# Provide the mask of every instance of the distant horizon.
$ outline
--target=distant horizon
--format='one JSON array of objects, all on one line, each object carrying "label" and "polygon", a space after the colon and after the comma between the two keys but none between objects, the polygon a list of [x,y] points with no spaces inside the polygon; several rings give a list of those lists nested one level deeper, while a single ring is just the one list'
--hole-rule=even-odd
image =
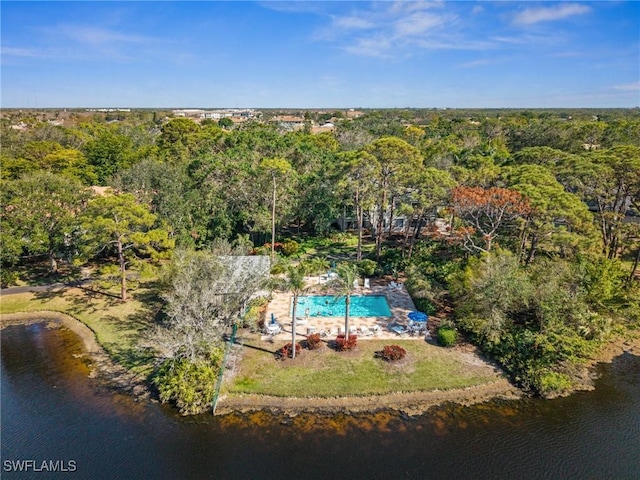
[{"label": "distant horizon", "polygon": [[110,105],[96,106],[0,106],[0,110],[58,110],[62,109],[81,110],[127,109],[134,110],[182,110],[189,109],[212,110],[240,110],[244,109],[263,110],[378,110],[581,110],[627,110],[640,109],[640,103],[634,106],[518,106],[457,106],[453,107],[429,106],[393,106],[379,107],[375,106],[341,107],[329,106],[315,107],[293,106],[281,106],[277,107],[271,106],[262,107],[252,106],[194,106],[190,105],[184,106],[114,106]]}]

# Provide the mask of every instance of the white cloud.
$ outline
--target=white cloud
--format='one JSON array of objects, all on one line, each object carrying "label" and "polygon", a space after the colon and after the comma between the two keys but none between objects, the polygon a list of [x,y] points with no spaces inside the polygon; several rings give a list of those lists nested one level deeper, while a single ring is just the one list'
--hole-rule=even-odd
[{"label": "white cloud", "polygon": [[612,88],[619,91],[640,92],[640,81],[636,81],[638,82],[634,82],[626,84],[614,85]]},{"label": "white cloud", "polygon": [[335,27],[346,29],[353,29],[355,30],[360,29],[365,29],[374,28],[376,25],[372,22],[363,18],[356,16],[347,16],[343,17],[334,17],[333,23]]},{"label": "white cloud", "polygon": [[394,25],[396,34],[403,37],[421,34],[428,31],[441,26],[453,20],[453,18],[445,15],[436,15],[423,12],[418,12],[402,18],[396,21]]},{"label": "white cloud", "polygon": [[379,36],[368,37],[356,39],[354,44],[344,47],[344,50],[350,53],[363,56],[386,58],[390,56],[389,51],[392,45],[391,40],[387,37],[379,35]]},{"label": "white cloud", "polygon": [[143,36],[124,33],[98,27],[78,25],[61,25],[52,30],[56,33],[72,40],[83,44],[100,45],[104,45],[116,43],[148,43],[153,41],[152,38]]},{"label": "white cloud", "polygon": [[1,49],[1,55],[4,56],[22,57],[33,58],[37,58],[43,56],[41,52],[31,48],[9,47],[3,46]]},{"label": "white cloud", "polygon": [[589,6],[572,3],[567,3],[550,7],[530,8],[524,10],[516,15],[513,22],[517,25],[531,25],[541,22],[558,20],[573,16],[585,14],[591,12],[591,8]]},{"label": "white cloud", "polygon": [[479,59],[463,63],[458,65],[458,68],[471,68],[480,67],[488,65],[491,65],[499,63],[503,61],[502,59],[492,58],[486,59]]},{"label": "white cloud", "polygon": [[346,12],[341,12],[330,15],[331,23],[314,36],[318,40],[336,42],[342,45],[340,49],[355,55],[385,58],[391,58],[401,54],[411,55],[419,49],[459,48],[460,45],[469,44],[464,39],[454,38],[455,34],[448,30],[459,20],[458,15],[445,11],[446,4],[442,2],[412,2],[383,2],[368,4],[356,3],[357,7]]},{"label": "white cloud", "polygon": [[397,0],[391,5],[390,11],[394,13],[402,13],[407,12],[409,13],[429,9],[436,8],[440,8],[444,6],[444,1],[407,1]]}]

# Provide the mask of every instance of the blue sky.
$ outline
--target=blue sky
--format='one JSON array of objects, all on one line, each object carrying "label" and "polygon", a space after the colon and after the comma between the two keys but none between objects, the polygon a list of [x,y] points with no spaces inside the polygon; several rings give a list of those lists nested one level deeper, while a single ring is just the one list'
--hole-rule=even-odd
[{"label": "blue sky", "polygon": [[398,2],[331,1],[195,2],[77,2],[1,1],[1,107],[281,107],[304,108],[471,107],[640,107],[640,1],[572,2],[464,1]]}]

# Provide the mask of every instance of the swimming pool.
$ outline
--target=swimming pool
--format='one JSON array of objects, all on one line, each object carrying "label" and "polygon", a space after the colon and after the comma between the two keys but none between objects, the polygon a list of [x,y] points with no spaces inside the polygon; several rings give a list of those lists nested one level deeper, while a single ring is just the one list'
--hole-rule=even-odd
[{"label": "swimming pool", "polygon": [[[325,296],[299,296],[297,310],[296,317],[345,317],[345,297]],[[357,317],[391,317],[391,312],[385,296],[361,296],[351,296],[350,311],[350,316]]]}]

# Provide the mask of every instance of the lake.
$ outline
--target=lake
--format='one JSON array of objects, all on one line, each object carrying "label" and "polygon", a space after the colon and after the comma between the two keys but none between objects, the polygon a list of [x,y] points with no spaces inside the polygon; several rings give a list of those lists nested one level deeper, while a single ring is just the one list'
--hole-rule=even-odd
[{"label": "lake", "polygon": [[172,408],[147,401],[137,403],[89,377],[90,368],[79,339],[67,329],[47,329],[44,323],[6,327],[1,336],[2,478],[165,479],[296,479],[448,479],[455,478],[510,479],[640,479],[640,357],[627,354],[597,368],[600,375],[595,390],[553,400],[534,399],[485,403],[469,407],[445,405],[418,417],[405,417],[391,412],[336,416],[300,415],[291,419],[260,412],[242,415],[179,417]]}]

